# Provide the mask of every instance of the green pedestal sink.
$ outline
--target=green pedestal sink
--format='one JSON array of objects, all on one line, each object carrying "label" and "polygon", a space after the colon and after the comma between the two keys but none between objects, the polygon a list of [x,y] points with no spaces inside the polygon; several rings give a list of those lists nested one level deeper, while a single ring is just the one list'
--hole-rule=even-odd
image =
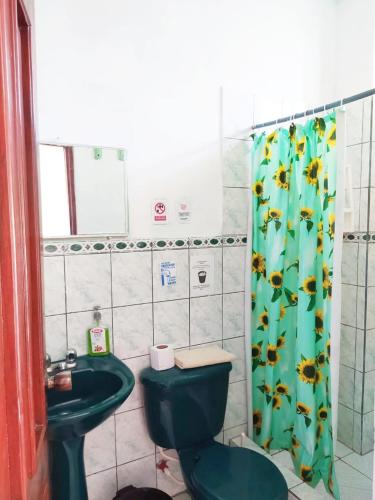
[{"label": "green pedestal sink", "polygon": [[112,414],[124,402],[131,392],[134,386],[134,376],[127,366],[116,357],[111,354],[104,357],[98,357],[82,356],[77,358],[77,365],[72,371],[72,391],[61,392],[51,389],[47,391],[48,417],[48,435],[50,450],[51,487],[52,491],[51,500],[88,500],[83,455],[84,440],[85,434],[96,427]]}]

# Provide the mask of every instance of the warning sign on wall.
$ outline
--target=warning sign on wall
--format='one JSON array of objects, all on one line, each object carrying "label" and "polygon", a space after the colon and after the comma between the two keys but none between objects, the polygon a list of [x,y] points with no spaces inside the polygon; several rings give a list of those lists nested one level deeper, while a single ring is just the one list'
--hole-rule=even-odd
[{"label": "warning sign on wall", "polygon": [[167,208],[167,204],[166,200],[162,200],[158,199],[160,200],[154,200],[153,204],[152,205],[152,211],[153,223],[158,224],[166,224],[168,221]]}]

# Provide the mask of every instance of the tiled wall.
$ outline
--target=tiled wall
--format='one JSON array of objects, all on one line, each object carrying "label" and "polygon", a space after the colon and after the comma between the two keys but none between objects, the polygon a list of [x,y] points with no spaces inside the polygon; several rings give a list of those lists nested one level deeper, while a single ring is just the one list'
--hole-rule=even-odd
[{"label": "tiled wall", "polygon": [[375,149],[372,119],[372,97],[347,106],[347,138],[346,159],[352,170],[354,211],[354,232],[345,234],[343,249],[342,274],[342,316],[338,427],[338,439],[362,455],[373,449],[374,409],[375,367],[375,218],[374,210],[375,194],[375,182],[373,154]]},{"label": "tiled wall", "polygon": [[[47,350],[54,359],[63,358],[68,346],[76,348],[79,354],[86,354],[86,330],[92,323],[93,306],[98,305],[102,307],[103,323],[111,328],[113,352],[126,363],[136,376],[136,386],[129,398],[116,413],[99,427],[86,436],[85,459],[90,500],[108,500],[113,498],[116,489],[129,484],[158,487],[172,494],[185,489],[172,481],[156,468],[159,455],[148,435],[144,422],[142,391],[138,379],[139,372],[149,364],[149,346],[161,342],[171,343],[180,348],[211,343],[217,343],[237,355],[231,374],[227,410],[223,431],[217,439],[226,441],[246,430],[247,412],[244,354],[244,270],[245,240],[242,236],[222,238],[135,242],[106,240],[94,242],[55,243],[45,242],[44,249],[45,318]],[[210,295],[202,296],[190,287],[190,258],[194,255],[211,254],[215,262],[215,282]],[[161,286],[158,271],[162,260],[176,261],[177,285],[166,289]]]}]

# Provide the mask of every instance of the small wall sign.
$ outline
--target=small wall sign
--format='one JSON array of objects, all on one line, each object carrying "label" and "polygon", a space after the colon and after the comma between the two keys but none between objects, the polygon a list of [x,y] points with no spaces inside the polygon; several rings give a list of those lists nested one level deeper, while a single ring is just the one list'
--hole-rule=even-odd
[{"label": "small wall sign", "polygon": [[171,286],[176,285],[176,263],[171,261],[160,262],[160,271],[161,283],[162,287],[167,287]]},{"label": "small wall sign", "polygon": [[190,202],[187,200],[183,200],[177,203],[177,219],[179,223],[190,223],[191,221],[191,209]]},{"label": "small wall sign", "polygon": [[191,256],[190,277],[192,290],[205,290],[203,291],[208,292],[213,288],[214,284],[214,256],[207,254],[201,255],[195,255]]},{"label": "small wall sign", "polygon": [[156,224],[166,224],[168,221],[167,208],[167,204],[166,200],[158,199],[153,201],[152,208],[152,213],[153,223]]}]

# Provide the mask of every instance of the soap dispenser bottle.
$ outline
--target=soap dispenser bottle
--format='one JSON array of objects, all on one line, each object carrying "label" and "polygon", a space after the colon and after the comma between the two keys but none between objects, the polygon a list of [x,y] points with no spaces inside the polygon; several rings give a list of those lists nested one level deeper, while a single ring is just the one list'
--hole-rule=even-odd
[{"label": "soap dispenser bottle", "polygon": [[88,354],[91,356],[102,356],[110,354],[109,328],[101,325],[101,312],[99,311],[100,307],[95,305],[93,318],[94,316],[95,325],[90,328],[87,332],[88,350]]}]

